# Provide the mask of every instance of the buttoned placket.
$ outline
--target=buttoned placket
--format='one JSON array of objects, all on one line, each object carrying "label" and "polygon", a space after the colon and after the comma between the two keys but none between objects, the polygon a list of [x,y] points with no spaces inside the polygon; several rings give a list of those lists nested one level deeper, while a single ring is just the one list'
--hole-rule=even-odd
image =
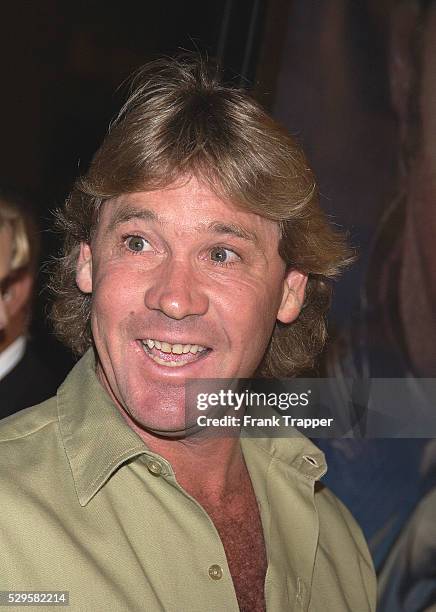
[{"label": "buttoned placket", "polygon": [[204,575],[207,575],[212,589],[218,588],[227,589],[230,591],[227,596],[229,601],[226,605],[226,612],[239,611],[236,594],[233,581],[228,564],[226,555],[222,541],[218,532],[211,518],[200,503],[190,495],[186,491],[177,481],[171,465],[168,461],[156,454],[148,453],[144,455],[143,462],[146,466],[151,477],[167,482],[170,486],[174,487],[183,495],[192,502],[195,506],[203,515],[208,522],[210,528],[217,543],[217,550],[215,556],[212,551],[207,551],[210,555],[209,560],[204,566]]}]

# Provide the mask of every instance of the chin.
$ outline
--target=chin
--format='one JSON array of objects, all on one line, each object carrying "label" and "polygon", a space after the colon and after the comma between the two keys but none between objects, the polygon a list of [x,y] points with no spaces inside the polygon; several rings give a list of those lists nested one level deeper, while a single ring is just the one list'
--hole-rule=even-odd
[{"label": "chin", "polygon": [[124,409],[141,429],[162,434],[176,432],[185,430],[186,426],[185,393],[184,385],[153,384],[155,385],[148,385],[146,390],[142,389],[139,393],[128,393],[123,401]]}]

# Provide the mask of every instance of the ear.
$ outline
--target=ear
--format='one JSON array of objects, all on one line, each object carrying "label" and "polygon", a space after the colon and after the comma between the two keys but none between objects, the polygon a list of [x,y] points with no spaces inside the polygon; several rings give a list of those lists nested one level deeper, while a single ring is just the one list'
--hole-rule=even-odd
[{"label": "ear", "polygon": [[7,306],[7,310],[8,314],[11,319],[17,315],[23,309],[29,304],[31,299],[33,286],[33,276],[30,270],[26,269],[22,269],[13,274],[5,292],[4,300]]},{"label": "ear", "polygon": [[76,283],[79,289],[84,293],[92,293],[92,256],[91,247],[86,243],[81,243],[80,247],[80,251],[76,267]]},{"label": "ear", "polygon": [[290,270],[287,274],[283,282],[283,292],[282,299],[277,316],[278,320],[283,323],[290,323],[298,317],[304,302],[304,298],[307,281],[307,275],[297,270]]},{"label": "ear", "polygon": [[404,133],[408,117],[408,106],[416,68],[413,64],[412,53],[412,43],[414,34],[416,30],[419,14],[419,9],[415,4],[409,3],[402,3],[393,12],[391,22],[389,53],[389,67],[391,98],[394,109],[397,113],[399,118],[401,136],[404,137]]}]

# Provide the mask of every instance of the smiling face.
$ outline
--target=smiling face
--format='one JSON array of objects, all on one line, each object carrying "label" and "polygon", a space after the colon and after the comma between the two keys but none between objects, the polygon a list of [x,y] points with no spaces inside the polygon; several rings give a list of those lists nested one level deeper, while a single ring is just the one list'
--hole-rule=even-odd
[{"label": "smiling face", "polygon": [[77,270],[77,283],[82,292],[92,293],[92,332],[99,359],[98,372],[100,380],[118,406],[123,408],[143,429],[163,435],[185,430],[184,383],[186,378],[222,378],[249,377],[254,373],[265,352],[277,318],[283,322],[291,322],[298,314],[303,300],[306,277],[297,271],[285,272],[285,264],[278,254],[279,230],[277,224],[252,213],[243,211],[217,197],[210,189],[193,179],[162,190],[129,194],[108,201],[103,205],[98,226],[91,245],[82,244]]}]

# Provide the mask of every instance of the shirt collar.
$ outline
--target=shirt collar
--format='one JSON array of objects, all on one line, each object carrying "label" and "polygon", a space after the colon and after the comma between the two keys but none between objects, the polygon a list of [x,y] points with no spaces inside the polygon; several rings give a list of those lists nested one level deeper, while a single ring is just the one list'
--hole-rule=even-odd
[{"label": "shirt collar", "polygon": [[138,435],[127,425],[119,411],[99,382],[95,372],[95,361],[93,349],[89,349],[72,370],[58,391],[57,396],[58,417],[65,450],[71,469],[79,501],[82,506],[86,505],[119,466],[128,460],[149,451]]},{"label": "shirt collar", "polygon": [[[93,349],[89,349],[73,369],[59,389],[57,395],[57,405],[60,430],[65,450],[70,466],[80,504],[84,507],[106,482],[114,471],[127,461],[141,455],[148,455],[153,458],[160,458],[157,454],[150,451],[138,435],[130,428],[109,396],[100,383],[95,372],[95,359]],[[275,459],[298,471],[310,479],[317,480],[327,471],[323,453],[311,442],[295,429],[291,438],[241,438],[241,446],[248,464],[255,453],[266,453],[265,458]]]},{"label": "shirt collar", "polygon": [[25,336],[20,336],[5,349],[0,355],[0,381],[4,378],[12,371],[22,358],[25,352],[26,344],[26,340]]},{"label": "shirt collar", "polygon": [[241,445],[248,464],[254,447],[270,456],[270,458],[280,462],[287,468],[291,468],[306,477],[312,480],[319,480],[327,471],[327,466],[324,453],[307,438],[296,429],[287,427],[286,432],[282,430],[282,437],[272,437],[264,438],[254,437],[249,435],[241,437]]}]

